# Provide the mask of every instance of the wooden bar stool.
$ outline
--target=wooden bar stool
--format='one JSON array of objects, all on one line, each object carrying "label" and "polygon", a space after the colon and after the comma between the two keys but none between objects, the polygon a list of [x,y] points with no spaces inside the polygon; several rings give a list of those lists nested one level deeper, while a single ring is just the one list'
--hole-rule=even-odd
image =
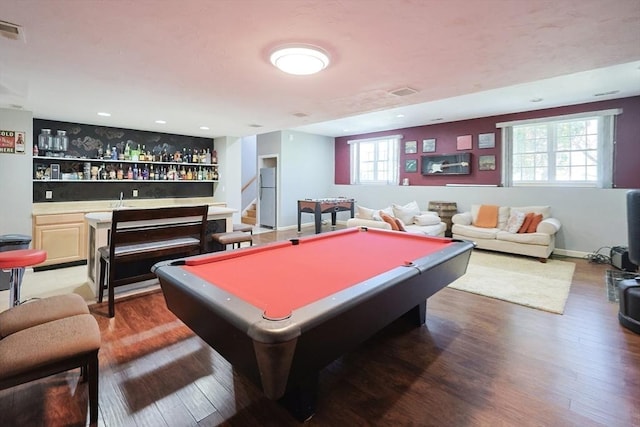
[{"label": "wooden bar stool", "polygon": [[230,244],[232,245],[232,248],[240,248],[242,242],[249,242],[252,247],[252,236],[250,233],[235,231],[234,232],[220,233],[215,233],[211,235],[211,239],[215,242],[222,246],[226,251],[226,246]]},{"label": "wooden bar stool", "polygon": [[0,252],[0,269],[11,269],[10,280],[10,297],[9,306],[14,307],[20,304],[20,293],[23,276],[27,266],[32,266],[40,263],[46,260],[46,252],[42,250],[30,249],[22,249],[12,251]]},{"label": "wooden bar stool", "polygon": [[233,232],[247,232],[251,234],[252,236],[253,231],[253,227],[252,225],[244,224],[233,224]]}]

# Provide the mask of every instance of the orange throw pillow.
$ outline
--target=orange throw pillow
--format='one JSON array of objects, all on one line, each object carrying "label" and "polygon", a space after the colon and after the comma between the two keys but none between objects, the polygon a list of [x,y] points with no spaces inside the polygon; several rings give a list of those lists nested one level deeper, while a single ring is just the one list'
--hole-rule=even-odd
[{"label": "orange throw pillow", "polygon": [[533,217],[531,222],[528,227],[526,232],[529,233],[534,233],[537,231],[537,227],[542,220],[543,218],[542,214],[538,214]]},{"label": "orange throw pillow", "polygon": [[398,231],[406,232],[406,230],[402,221],[398,218],[394,218],[394,220],[398,228]]},{"label": "orange throw pillow", "polygon": [[484,228],[495,228],[498,223],[498,216],[499,206],[495,205],[481,205],[478,211],[478,214],[475,222],[473,225]]},{"label": "orange throw pillow", "polygon": [[381,211],[380,213],[380,217],[387,223],[391,225],[392,230],[397,231],[399,231],[399,229],[396,223],[394,218],[387,214]]},{"label": "orange throw pillow", "polygon": [[527,233],[528,228],[532,221],[534,216],[534,213],[527,213],[524,220],[522,225],[518,231],[518,233]]}]

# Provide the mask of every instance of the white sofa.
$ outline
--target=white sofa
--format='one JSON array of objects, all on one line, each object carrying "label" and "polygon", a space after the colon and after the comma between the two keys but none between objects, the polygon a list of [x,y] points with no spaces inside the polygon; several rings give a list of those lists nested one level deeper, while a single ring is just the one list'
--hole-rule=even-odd
[{"label": "white sofa", "polygon": [[[545,262],[555,248],[555,236],[562,226],[559,220],[551,217],[551,211],[549,206],[503,207],[499,207],[497,228],[486,228],[474,226],[481,205],[472,205],[471,211],[457,214],[452,217],[452,238],[468,240],[476,242],[477,248],[536,257]],[[516,233],[507,231],[507,223],[514,212],[542,214],[542,220],[537,226],[535,232],[527,233]]]},{"label": "white sofa", "polygon": [[430,211],[421,211],[415,201],[403,206],[395,204],[383,209],[372,209],[357,205],[355,216],[347,221],[347,227],[367,227],[391,230],[392,226],[380,217],[380,211],[400,220],[406,232],[431,236],[443,237],[446,229],[446,225],[440,218],[436,212]]}]

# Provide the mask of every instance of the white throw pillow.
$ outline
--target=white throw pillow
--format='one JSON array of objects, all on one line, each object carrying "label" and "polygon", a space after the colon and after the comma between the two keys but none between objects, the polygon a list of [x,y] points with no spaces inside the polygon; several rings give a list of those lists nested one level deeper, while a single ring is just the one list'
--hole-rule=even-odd
[{"label": "white throw pillow", "polygon": [[440,217],[438,215],[430,214],[424,214],[420,215],[414,216],[414,224],[421,226],[425,226],[438,225],[441,221]]},{"label": "white throw pillow", "polygon": [[393,209],[389,205],[389,207],[380,210],[376,210],[372,215],[372,219],[378,221],[383,221],[383,220],[380,215],[380,211],[392,217],[394,217]]},{"label": "white throw pillow", "polygon": [[416,201],[414,201],[402,206],[395,204],[392,205],[393,213],[396,218],[398,218],[406,224],[411,224],[416,216],[421,214],[421,212]]},{"label": "white throw pillow", "polygon": [[373,216],[377,211],[378,210],[368,208],[358,205],[357,208],[357,217],[361,219],[373,220]]},{"label": "white throw pillow", "polygon": [[505,230],[510,233],[517,233],[524,221],[526,215],[522,212],[514,211],[511,215],[508,220],[506,225]]}]

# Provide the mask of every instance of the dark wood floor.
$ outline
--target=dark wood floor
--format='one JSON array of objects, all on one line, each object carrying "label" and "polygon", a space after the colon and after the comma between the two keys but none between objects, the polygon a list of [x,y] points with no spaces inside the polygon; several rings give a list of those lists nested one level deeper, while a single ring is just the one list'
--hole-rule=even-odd
[{"label": "dark wood floor", "polygon": [[[316,426],[640,426],[640,337],[618,325],[616,304],[608,302],[604,282],[605,266],[572,259],[577,266],[564,316],[450,289],[442,290],[428,301],[427,324],[419,329],[398,321],[352,352],[338,359],[321,372],[317,414],[306,424]],[[261,392],[180,322],[166,308],[161,292],[119,301],[115,319],[104,317],[105,306],[92,307],[101,329],[103,342],[100,354],[100,426],[299,426],[283,408],[263,397]],[[0,392],[0,426],[73,426],[86,424],[87,386],[78,382],[78,371],[71,372]],[[254,236],[257,244],[295,236],[295,232],[275,232]]]}]

